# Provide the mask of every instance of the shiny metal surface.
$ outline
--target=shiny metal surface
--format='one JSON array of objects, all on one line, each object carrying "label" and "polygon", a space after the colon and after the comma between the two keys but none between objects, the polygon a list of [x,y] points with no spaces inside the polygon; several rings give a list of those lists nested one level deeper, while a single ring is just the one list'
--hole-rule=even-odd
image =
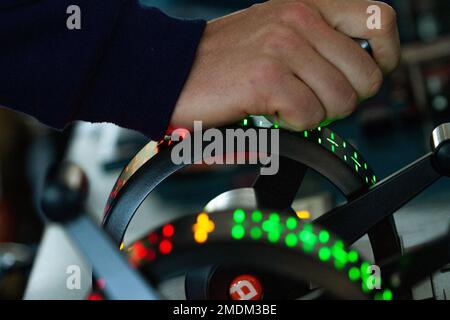
[{"label": "shiny metal surface", "polygon": [[239,188],[241,189],[236,189],[225,192],[219,195],[213,199],[205,206],[204,210],[207,212],[223,211],[236,208],[246,208],[248,209],[253,208],[257,208],[257,201],[255,192],[253,188]]},{"label": "shiny metal surface", "polygon": [[450,123],[446,123],[441,125],[434,130],[432,134],[432,142],[431,140],[433,150],[435,150],[439,148],[444,142],[449,141],[450,141]]}]

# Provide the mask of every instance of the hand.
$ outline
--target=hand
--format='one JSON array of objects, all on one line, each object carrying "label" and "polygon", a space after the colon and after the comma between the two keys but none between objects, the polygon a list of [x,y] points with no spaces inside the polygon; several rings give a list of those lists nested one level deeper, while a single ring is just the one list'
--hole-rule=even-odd
[{"label": "hand", "polygon": [[[390,72],[398,65],[400,58],[400,48],[395,11],[385,3],[363,0],[272,0],[222,18],[209,22],[199,46],[193,67],[172,115],[172,124],[176,127],[192,128],[194,120],[202,120],[205,127],[226,125],[235,122],[249,115],[267,115],[277,117],[281,126],[296,130],[302,130],[314,128],[325,119],[341,118],[353,113],[359,99],[365,99],[377,93],[382,83],[384,73]],[[367,9],[371,4],[381,7],[381,30],[370,30],[367,26]],[[373,52],[373,58],[357,45],[352,38],[369,39]]]}]

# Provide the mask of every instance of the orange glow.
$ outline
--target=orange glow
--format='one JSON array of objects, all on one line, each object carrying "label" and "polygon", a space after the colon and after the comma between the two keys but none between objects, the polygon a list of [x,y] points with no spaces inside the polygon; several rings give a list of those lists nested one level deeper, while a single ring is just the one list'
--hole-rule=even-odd
[{"label": "orange glow", "polygon": [[208,234],[214,231],[215,229],[215,225],[213,221],[209,219],[209,217],[206,213],[202,213],[197,216],[197,220],[195,224],[193,225],[194,239],[197,243],[201,244],[206,242],[208,238]]}]

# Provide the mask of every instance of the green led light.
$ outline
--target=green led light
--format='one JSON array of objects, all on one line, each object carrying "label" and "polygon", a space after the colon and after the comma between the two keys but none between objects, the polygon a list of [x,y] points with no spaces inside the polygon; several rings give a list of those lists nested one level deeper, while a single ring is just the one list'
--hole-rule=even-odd
[{"label": "green led light", "polygon": [[319,241],[322,243],[327,243],[329,241],[330,237],[330,235],[328,231],[322,230],[321,232],[320,230],[319,237]]},{"label": "green led light", "polygon": [[346,148],[347,146],[346,142],[344,140],[343,145],[343,147]]},{"label": "green led light", "polygon": [[344,155],[344,160],[347,161],[347,157],[348,156]]},{"label": "green led light", "polygon": [[338,240],[334,243],[334,247],[341,249],[344,249],[344,245],[343,241],[339,240]]},{"label": "green led light", "polygon": [[286,227],[290,230],[295,230],[293,229],[297,228],[298,222],[297,224],[297,219],[293,217],[289,217],[286,221]]},{"label": "green led light", "polygon": [[340,270],[344,269],[346,264],[341,261],[337,260],[335,260],[335,268],[339,270]]},{"label": "green led light", "polygon": [[343,269],[348,261],[348,260],[346,251],[343,249],[343,245],[342,241],[336,241],[332,248],[332,254],[335,260],[335,267],[339,269]]},{"label": "green led light", "polygon": [[382,295],[383,300],[391,300],[393,299],[393,295],[391,290],[388,289],[384,290],[384,291]]},{"label": "green led light", "polygon": [[349,275],[350,280],[354,282],[360,279],[361,274],[359,269],[355,267],[352,267],[349,271],[348,275]]},{"label": "green led light", "polygon": [[250,236],[253,240],[257,240],[261,239],[263,234],[261,229],[258,227],[253,227],[250,232]]},{"label": "green led light", "polygon": [[303,243],[305,245],[314,247],[317,241],[317,237],[313,232],[306,230],[304,230],[300,232],[300,239]]},{"label": "green led light", "polygon": [[248,119],[244,119],[243,121],[243,125],[246,126],[248,125]]},{"label": "green led light", "polygon": [[274,231],[268,233],[268,238],[269,242],[274,243],[278,242],[280,239],[280,232]]},{"label": "green led light", "polygon": [[333,132],[331,132],[331,139],[334,140],[335,140],[335,136]]},{"label": "green led light", "polygon": [[280,222],[280,218],[279,214],[275,213],[271,213],[273,214],[270,214],[269,219],[271,222],[278,223]]},{"label": "green led light", "polygon": [[365,293],[369,293],[370,291],[370,289],[369,289],[365,280],[363,280],[361,286],[363,292]]},{"label": "green led light", "polygon": [[370,276],[369,272],[371,271],[368,270],[370,266],[369,263],[365,262],[364,261],[361,265],[360,269],[361,271],[362,278],[365,279],[369,277]]},{"label": "green led light", "polygon": [[274,127],[275,129],[279,129],[280,127],[278,123],[274,123]]},{"label": "green led light", "polygon": [[332,152],[334,153],[335,151],[335,147],[333,144],[331,147]]},{"label": "green led light", "polygon": [[241,225],[237,225],[233,226],[231,234],[234,239],[239,240],[243,238],[245,234],[245,230],[243,226]]},{"label": "green led light", "polygon": [[258,223],[262,221],[263,216],[261,212],[262,211],[256,210],[254,211],[253,211],[252,215],[252,219],[253,221]]},{"label": "green led light", "polygon": [[377,179],[375,175],[372,177],[373,184],[374,183],[378,182],[377,181]]},{"label": "green led light", "polygon": [[348,256],[347,257],[349,262],[354,263],[358,260],[359,256],[357,252],[353,250],[351,250],[348,254]]},{"label": "green led light", "polygon": [[321,144],[322,144],[322,139],[320,138],[318,138],[318,143]]},{"label": "green led light", "polygon": [[236,223],[243,223],[245,220],[245,214],[244,210],[240,209],[236,209],[233,214],[233,218]]},{"label": "green led light", "polygon": [[292,234],[288,234],[285,239],[285,242],[288,247],[292,247],[291,248],[296,246],[298,242],[296,235],[291,233]]},{"label": "green led light", "polygon": [[308,131],[304,131],[304,137],[307,138],[308,138]]},{"label": "green led light", "polygon": [[358,159],[358,155],[355,151],[354,153],[354,158],[357,159]]},{"label": "green led light", "polygon": [[263,222],[262,227],[265,232],[270,232],[272,230],[273,226],[272,227],[273,223],[271,221],[267,221],[267,220]]},{"label": "green led light", "polygon": [[327,247],[322,247],[319,251],[319,259],[324,262],[328,261],[331,257],[331,250]]},{"label": "green led light", "polygon": [[364,167],[367,171],[368,167],[367,163],[364,163]]}]

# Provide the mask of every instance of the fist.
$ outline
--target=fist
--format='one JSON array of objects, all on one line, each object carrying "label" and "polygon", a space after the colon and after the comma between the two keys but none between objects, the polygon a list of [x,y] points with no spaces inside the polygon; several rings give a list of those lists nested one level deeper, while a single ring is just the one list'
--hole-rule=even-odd
[{"label": "fist", "polygon": [[[395,11],[383,2],[359,0],[272,0],[208,23],[198,49],[196,58],[188,79],[182,91],[172,115],[172,125],[176,127],[192,128],[194,120],[202,120],[205,127],[226,125],[237,121],[249,115],[264,115],[276,118],[282,127],[294,130],[302,130],[314,128],[324,120],[346,117],[354,111],[359,100],[369,98],[378,92],[383,80],[383,73],[391,72],[398,64],[400,59],[400,45]],[[379,8],[381,29],[370,29],[367,22],[370,16],[367,12],[369,7],[374,5]],[[372,57],[351,38],[368,39],[373,51]]]}]

